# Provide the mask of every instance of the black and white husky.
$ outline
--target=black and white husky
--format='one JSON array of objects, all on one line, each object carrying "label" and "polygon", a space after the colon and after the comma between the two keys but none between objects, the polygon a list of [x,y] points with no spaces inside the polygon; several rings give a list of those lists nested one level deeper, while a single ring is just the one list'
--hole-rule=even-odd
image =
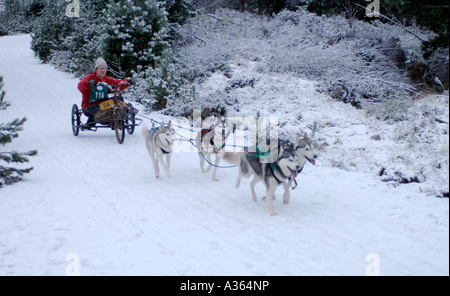
[{"label": "black and white husky", "polygon": [[256,151],[250,152],[248,148],[242,153],[223,153],[221,157],[231,163],[239,163],[239,173],[236,184],[236,187],[240,188],[241,178],[248,178],[254,176],[250,186],[252,197],[255,202],[257,201],[255,186],[258,182],[263,181],[266,188],[266,197],[271,215],[277,215],[273,208],[273,200],[275,196],[275,190],[279,185],[283,185],[285,190],[283,200],[284,204],[288,204],[290,200],[290,187],[292,182],[301,171],[306,161],[310,161],[313,165],[317,156],[313,152],[310,140],[306,137],[303,139],[298,138],[295,145],[287,141],[279,140],[277,146],[271,148],[270,152],[260,147],[254,147]]},{"label": "black and white husky", "polygon": [[[159,178],[160,176],[159,164],[161,164],[165,171],[167,177],[171,179],[170,169],[171,161],[171,157],[173,153],[173,145],[175,138],[175,132],[173,128],[171,121],[167,126],[163,124],[159,127],[150,129],[144,125],[142,131],[145,138],[145,141],[148,152],[152,160],[156,178]],[[164,155],[166,160],[164,162]]]}]

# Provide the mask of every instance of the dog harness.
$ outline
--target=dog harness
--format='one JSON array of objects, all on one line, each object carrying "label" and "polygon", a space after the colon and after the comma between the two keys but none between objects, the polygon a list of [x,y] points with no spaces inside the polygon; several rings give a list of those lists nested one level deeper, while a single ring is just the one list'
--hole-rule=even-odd
[{"label": "dog harness", "polygon": [[[271,151],[266,152],[260,151],[262,150],[258,147],[253,147],[257,152],[258,153],[257,155],[249,156],[250,159],[252,159],[264,157],[270,157],[273,155],[269,152]],[[273,162],[269,163],[269,166],[274,177],[279,184],[283,184],[284,182],[279,179],[276,175],[275,172],[275,167]],[[281,172],[279,169],[278,170],[282,175],[284,177],[287,179]],[[278,165],[276,166],[278,167]]]},{"label": "dog harness", "polygon": [[165,148],[169,148],[168,150],[170,149],[170,146],[167,145],[160,140],[158,136],[157,138],[157,132],[159,131],[159,127],[155,128],[156,127],[151,127],[153,128],[150,128],[149,132],[153,134],[152,137],[159,143],[160,147],[161,150],[163,154],[169,154],[172,152],[164,149]]},{"label": "dog harness", "polygon": [[[252,159],[264,157],[270,157],[273,155],[269,152],[271,151],[266,152],[260,151],[262,150],[258,147],[253,147],[258,153],[257,155],[249,156],[250,159]],[[295,181],[295,176],[288,177],[284,175],[278,165],[276,165],[277,170],[282,176],[284,178],[287,180],[291,180],[294,181],[295,185],[292,189],[293,191],[298,185],[296,179]],[[273,162],[269,163],[269,166],[273,175],[273,176],[279,184],[281,184],[285,183],[285,181],[281,181],[276,175],[275,170],[275,166]],[[297,173],[300,173],[303,168],[302,166],[302,169]]]},{"label": "dog harness", "polygon": [[[226,145],[226,144],[224,140],[224,144],[218,150],[214,142],[214,136],[213,136],[210,141],[210,144],[213,148],[216,153],[225,147]],[[209,133],[213,131],[213,129],[202,129],[201,132],[201,139],[203,142],[204,137]],[[225,137],[223,138],[225,139]]]},{"label": "dog harness", "polygon": [[163,153],[164,154],[168,154],[171,152],[165,151],[162,147],[161,150]]}]

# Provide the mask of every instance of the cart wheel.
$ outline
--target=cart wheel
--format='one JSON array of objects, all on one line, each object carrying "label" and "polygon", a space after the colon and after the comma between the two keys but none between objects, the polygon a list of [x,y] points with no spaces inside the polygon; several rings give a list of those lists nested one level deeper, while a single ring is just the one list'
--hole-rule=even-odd
[{"label": "cart wheel", "polygon": [[126,127],[127,131],[131,136],[134,133],[135,129],[135,122],[136,122],[135,118],[135,114],[133,113],[128,112],[126,116]]},{"label": "cart wheel", "polygon": [[79,110],[77,105],[75,103],[72,108],[72,118],[71,116],[72,122],[72,129],[74,136],[78,136],[80,128],[81,123]]},{"label": "cart wheel", "polygon": [[119,144],[121,144],[124,142],[125,134],[125,128],[124,123],[125,125],[125,119],[124,112],[121,110],[116,110],[113,115],[113,125],[115,130],[116,138]]}]

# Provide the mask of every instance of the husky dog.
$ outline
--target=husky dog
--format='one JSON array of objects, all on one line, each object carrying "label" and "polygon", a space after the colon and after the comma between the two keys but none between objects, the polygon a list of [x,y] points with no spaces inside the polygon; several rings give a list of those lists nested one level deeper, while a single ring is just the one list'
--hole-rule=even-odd
[{"label": "husky dog", "polygon": [[[217,176],[217,169],[220,162],[221,156],[224,149],[225,145],[227,139],[231,133],[231,130],[229,126],[226,118],[217,118],[216,124],[215,124],[213,129],[202,129],[197,135],[195,139],[197,149],[200,161],[201,173],[209,172],[213,166],[211,160],[211,155],[214,154],[216,155],[214,166],[213,177],[213,181],[218,181]],[[209,166],[205,172],[205,168],[204,170],[205,160],[208,162]]]},{"label": "husky dog", "polygon": [[[164,169],[167,177],[171,178],[170,170],[170,166],[171,158],[173,151],[173,143],[175,139],[175,133],[171,121],[167,126],[163,124],[157,128],[152,128],[149,130],[147,126],[144,125],[142,131],[145,138],[145,141],[148,152],[152,160],[154,168],[156,178],[160,178],[159,163],[160,163]],[[165,162],[163,158],[164,154],[167,157]]]},{"label": "husky dog", "polygon": [[[294,145],[286,141],[279,140],[278,147],[274,147],[269,151],[275,151],[275,154],[268,154],[257,147],[257,152],[249,152],[248,148],[240,154],[239,175],[235,186],[239,188],[242,177],[247,178],[253,175],[255,176],[250,186],[252,197],[256,203],[257,200],[254,186],[260,181],[264,182],[266,189],[266,195],[269,207],[269,211],[271,215],[277,215],[273,208],[274,193],[277,187],[282,184],[288,181],[299,172],[301,168],[298,157],[294,149]],[[224,155],[230,163],[236,155],[224,154]],[[271,157],[271,161],[261,161],[262,157]]]},{"label": "husky dog", "polygon": [[290,178],[288,182],[284,183],[283,184],[285,191],[284,190],[283,202],[288,205],[290,201],[290,193],[289,189],[292,187],[292,183],[295,179],[298,174],[302,171],[304,166],[307,161],[314,165],[316,164],[314,160],[318,157],[314,152],[311,139],[305,134],[302,140],[298,135],[296,141],[294,146],[294,150],[297,156],[298,161],[298,165],[300,168],[297,173]]}]

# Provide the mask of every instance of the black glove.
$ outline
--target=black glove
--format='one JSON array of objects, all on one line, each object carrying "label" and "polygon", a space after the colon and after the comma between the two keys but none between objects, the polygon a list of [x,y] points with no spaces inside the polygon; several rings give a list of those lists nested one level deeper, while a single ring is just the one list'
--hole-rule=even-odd
[{"label": "black glove", "polygon": [[91,88],[92,87],[96,85],[96,81],[92,79],[87,82],[90,84]]}]

